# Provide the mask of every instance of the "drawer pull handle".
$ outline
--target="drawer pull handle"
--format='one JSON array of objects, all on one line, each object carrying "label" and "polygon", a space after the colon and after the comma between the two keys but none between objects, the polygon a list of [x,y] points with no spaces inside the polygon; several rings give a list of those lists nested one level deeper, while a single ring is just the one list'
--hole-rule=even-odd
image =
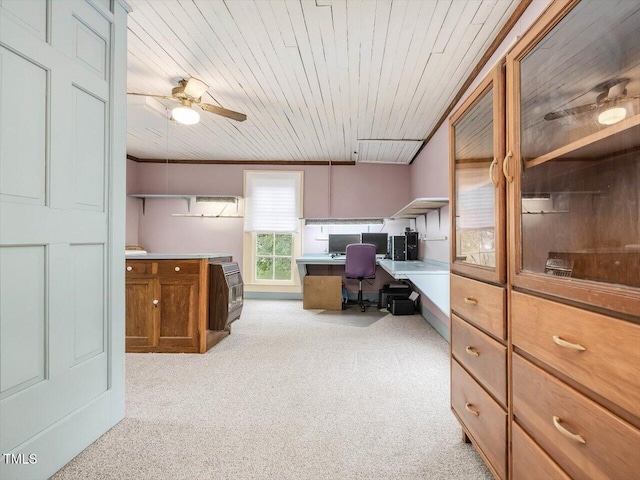
[{"label": "drawer pull handle", "polygon": [[466,410],[472,414],[476,416],[479,416],[480,413],[476,410],[472,409],[472,404],[468,403],[466,403],[465,406]]},{"label": "drawer pull handle", "polygon": [[474,349],[473,347],[469,346],[467,346],[465,350],[469,355],[476,356],[476,357],[480,355],[480,353],[475,350]]},{"label": "drawer pull handle", "polygon": [[553,341],[558,345],[562,347],[576,350],[581,351],[586,351],[585,347],[579,344],[576,344],[568,342],[562,339],[559,336],[555,335],[553,337]]},{"label": "drawer pull handle", "polygon": [[478,302],[475,298],[469,297],[464,297],[464,301],[465,303],[473,305],[477,305],[478,303]]},{"label": "drawer pull handle", "polygon": [[159,305],[159,300],[155,299],[154,299],[152,303],[153,303],[153,304],[157,309],[158,303]]},{"label": "drawer pull handle", "polygon": [[561,420],[558,416],[553,416],[553,422],[555,427],[560,433],[569,438],[581,444],[586,444],[586,442],[580,435],[571,433],[565,428],[560,424]]},{"label": "drawer pull handle", "polygon": [[126,269],[128,271],[132,271],[132,266],[127,266]]},{"label": "drawer pull handle", "polygon": [[180,270],[180,267],[178,266],[176,266],[174,270],[177,272],[181,271]]}]

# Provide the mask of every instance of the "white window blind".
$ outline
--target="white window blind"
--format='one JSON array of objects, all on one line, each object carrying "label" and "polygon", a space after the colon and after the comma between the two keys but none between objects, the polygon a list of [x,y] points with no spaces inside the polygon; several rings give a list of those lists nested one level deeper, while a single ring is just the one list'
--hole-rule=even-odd
[{"label": "white window blind", "polygon": [[495,198],[495,190],[492,183],[488,179],[488,169],[468,169],[464,170],[457,170],[456,175],[459,188],[456,209],[459,215],[457,227],[463,229],[475,229],[491,227],[495,225]]},{"label": "white window blind", "polygon": [[302,215],[301,208],[301,194],[302,172],[265,172],[245,171],[245,214],[244,231],[249,232],[298,232],[299,219]]}]

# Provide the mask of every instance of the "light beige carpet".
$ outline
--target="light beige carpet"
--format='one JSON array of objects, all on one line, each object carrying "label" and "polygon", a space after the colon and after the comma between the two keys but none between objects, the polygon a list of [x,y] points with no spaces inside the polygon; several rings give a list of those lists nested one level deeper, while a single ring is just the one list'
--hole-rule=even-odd
[{"label": "light beige carpet", "polygon": [[449,346],[421,316],[384,317],[365,327],[316,320],[319,311],[304,311],[300,301],[249,300],[231,335],[206,354],[128,354],[126,369],[127,417],[55,475],[54,480],[83,479],[175,480],[180,479],[423,479],[488,480],[492,478],[472,446],[461,443],[461,431],[449,408]]}]

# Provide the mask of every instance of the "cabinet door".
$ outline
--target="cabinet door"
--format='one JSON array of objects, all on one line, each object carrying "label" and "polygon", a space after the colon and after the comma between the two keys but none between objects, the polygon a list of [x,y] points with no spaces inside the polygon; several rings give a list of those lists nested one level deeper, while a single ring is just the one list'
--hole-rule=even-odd
[{"label": "cabinet door", "polygon": [[634,1],[596,2],[555,1],[507,57],[507,84],[509,141],[505,174],[509,183],[511,278],[516,286],[636,316],[640,310],[640,102],[640,10]]},{"label": "cabinet door", "polygon": [[155,299],[156,281],[152,279],[128,279],[126,283],[126,345],[127,349],[134,347],[152,347],[156,345],[154,331],[154,318],[157,308],[154,302]]},{"label": "cabinet door", "polygon": [[501,172],[504,153],[504,65],[498,65],[485,79],[469,98],[451,118],[450,125],[450,176],[452,196],[451,201],[451,228],[452,244],[451,270],[483,280],[501,283],[505,282],[505,187]]},{"label": "cabinet door", "polygon": [[197,323],[199,308],[198,304],[199,294],[199,282],[197,276],[181,277],[176,276],[171,278],[161,278],[157,279],[159,292],[159,327],[157,333],[157,344],[160,350],[171,350],[174,346],[184,350],[184,346],[197,348]]}]

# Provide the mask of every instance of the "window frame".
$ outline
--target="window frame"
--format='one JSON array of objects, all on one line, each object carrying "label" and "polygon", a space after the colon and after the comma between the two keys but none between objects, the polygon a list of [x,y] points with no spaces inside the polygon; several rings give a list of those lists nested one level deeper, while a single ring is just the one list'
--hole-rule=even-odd
[{"label": "window frame", "polygon": [[[247,173],[252,172],[266,173],[273,172],[274,174],[287,173],[296,173],[300,175],[299,201],[299,218],[297,232],[243,232],[243,273],[245,292],[258,292],[292,294],[301,294],[301,282],[300,271],[294,259],[302,256],[303,234],[303,223],[304,171],[276,170],[245,170],[243,175],[244,181],[244,186],[243,190],[246,198],[246,183]],[[256,242],[258,233],[290,233],[292,236],[292,246],[291,265],[292,275],[291,280],[265,280],[256,278]]]}]

